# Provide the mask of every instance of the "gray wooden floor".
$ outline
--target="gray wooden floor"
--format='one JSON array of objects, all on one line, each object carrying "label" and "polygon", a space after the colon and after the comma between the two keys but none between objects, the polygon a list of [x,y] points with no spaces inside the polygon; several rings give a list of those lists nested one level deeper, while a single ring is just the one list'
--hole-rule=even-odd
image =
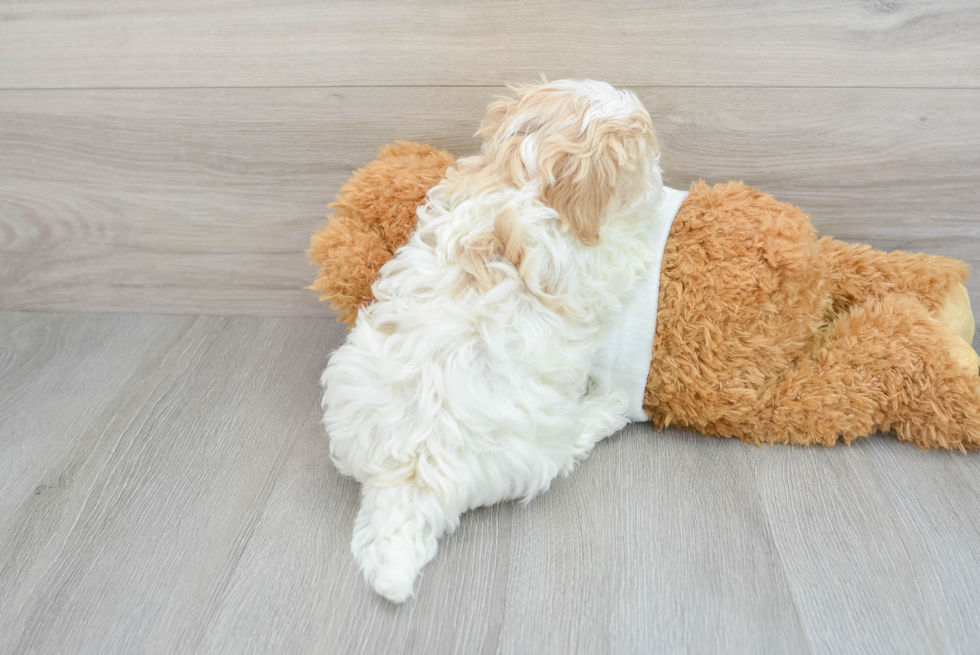
[{"label": "gray wooden floor", "polygon": [[[880,436],[835,449],[761,448],[636,424],[600,446],[578,471],[526,506],[507,504],[470,513],[419,581],[417,599],[398,608],[380,600],[362,581],[348,549],[359,490],[332,467],[318,416],[318,373],[344,333],[307,286],[314,276],[302,253],[343,181],[388,141],[408,138],[469,155],[483,109],[504,84],[538,77],[593,77],[635,89],[655,119],[667,183],[741,180],[804,208],[820,232],[876,246],[956,256],[980,270],[980,7],[976,0],[722,0],[597,2],[590,0],[398,0],[167,0],[0,0],[0,653],[45,653],[975,653],[980,652],[980,456],[921,451]],[[968,284],[974,307],[980,307],[980,279]]]},{"label": "gray wooden floor", "polygon": [[347,548],[358,499],[356,484],[338,475],[327,457],[327,441],[318,420],[318,372],[344,333],[331,319],[94,314],[67,315],[0,312],[0,651],[14,653],[130,653],[134,652],[501,653],[637,652],[875,653],[976,652],[980,639],[980,458],[944,452],[925,452],[882,436],[834,449],[765,448],[635,424],[605,443],[572,475],[526,506],[511,503],[469,513],[419,581],[417,599],[397,608],[380,599],[362,581]]}]

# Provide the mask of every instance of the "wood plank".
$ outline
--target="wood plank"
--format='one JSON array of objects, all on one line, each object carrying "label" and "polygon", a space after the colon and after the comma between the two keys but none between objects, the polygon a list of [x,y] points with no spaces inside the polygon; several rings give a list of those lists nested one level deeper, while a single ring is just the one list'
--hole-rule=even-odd
[{"label": "wood plank", "polygon": [[502,642],[504,652],[699,652],[806,653],[809,649],[759,498],[743,444],[670,430],[658,434],[647,424],[634,424],[600,447],[569,479],[562,481],[515,519],[511,552],[511,592],[506,605]]},{"label": "wood plank", "polygon": [[402,85],[500,85],[545,74],[551,77],[592,77],[632,86],[829,86],[980,87],[980,6],[970,0],[832,3],[820,0],[667,2],[626,1],[613,5],[587,0],[554,0],[538,3],[503,0],[461,4],[445,0],[408,0],[396,3],[373,0],[255,2],[175,0],[170,2],[83,0],[70,3],[49,0],[38,2],[7,2],[0,5],[0,88]]},{"label": "wood plank", "polygon": [[980,460],[974,456],[904,447],[887,437],[859,440],[854,446],[829,449],[769,448],[751,453],[751,461],[778,551],[811,647],[815,653],[861,652],[866,653],[972,653],[980,641],[980,622],[976,621],[980,598]]},{"label": "wood plank", "polygon": [[[0,92],[0,305],[2,309],[326,316],[314,294],[303,289],[314,276],[303,255],[310,233],[325,222],[327,204],[353,169],[371,158],[381,144],[400,138],[427,142],[464,156],[477,148],[472,133],[495,89],[426,88],[424,89],[228,89]],[[758,89],[671,89],[642,89],[639,94],[653,114],[662,146],[667,183],[682,187],[701,176],[713,182],[738,178],[808,210],[820,231],[885,249],[919,250],[959,257],[980,266],[980,131],[980,90]],[[972,301],[980,304],[980,285],[971,284]]]},{"label": "wood plank", "polygon": [[[37,423],[38,438],[62,437],[60,453],[36,483],[43,492],[22,494],[14,511],[3,514],[0,524],[0,648],[5,652],[191,652],[177,644],[194,642],[214,600],[235,568],[296,438],[324,440],[319,415],[317,375],[331,344],[341,338],[342,328],[329,320],[186,318],[154,345],[124,389],[113,395],[111,386],[95,385],[111,397],[79,435],[47,434],[47,424]],[[92,339],[92,355],[98,354],[98,333],[116,323],[122,328],[136,320],[101,315],[101,325],[83,325],[78,336]],[[58,384],[35,390],[50,400],[57,399]],[[69,379],[82,384],[84,376],[69,368]],[[156,317],[159,327],[174,323],[174,317]],[[327,458],[316,465],[329,466]]]},{"label": "wood plank", "polygon": [[149,351],[185,320],[172,317],[131,315],[109,320],[104,316],[0,313],[0,516],[7,516],[12,508],[31,495],[58,494],[61,480],[40,484],[44,472],[57,460],[74,437],[88,428],[104,412],[107,405],[132,376]]}]

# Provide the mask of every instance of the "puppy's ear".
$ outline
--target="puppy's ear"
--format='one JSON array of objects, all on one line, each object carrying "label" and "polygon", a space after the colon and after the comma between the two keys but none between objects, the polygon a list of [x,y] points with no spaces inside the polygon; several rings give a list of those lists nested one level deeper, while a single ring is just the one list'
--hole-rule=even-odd
[{"label": "puppy's ear", "polygon": [[593,166],[589,157],[577,157],[570,153],[559,151],[550,156],[542,143],[540,154],[543,177],[541,193],[543,201],[558,213],[559,218],[580,241],[589,247],[599,244],[602,215],[611,198],[614,187],[600,176],[592,173]]},{"label": "puppy's ear", "polygon": [[637,132],[645,129],[642,123],[629,125],[609,125],[580,134],[555,133],[541,138],[538,149],[538,171],[542,200],[558,212],[560,219],[584,245],[593,246],[600,242],[600,232],[604,216],[612,205],[627,206],[635,200],[642,187],[644,150],[651,145],[647,139],[639,138]]}]

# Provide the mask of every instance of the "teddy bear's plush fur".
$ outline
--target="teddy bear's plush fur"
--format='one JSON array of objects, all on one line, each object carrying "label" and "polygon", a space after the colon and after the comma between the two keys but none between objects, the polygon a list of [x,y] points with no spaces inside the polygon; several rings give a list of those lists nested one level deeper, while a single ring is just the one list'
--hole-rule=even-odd
[{"label": "teddy bear's plush fur", "polygon": [[[980,449],[980,359],[970,346],[975,326],[964,284],[969,274],[964,263],[944,257],[898,252],[886,253],[818,236],[802,211],[738,182],[711,186],[696,182],[673,223],[663,259],[652,364],[644,397],[644,409],[658,427],[670,425],[753,442],[832,445],[883,430],[922,448]],[[372,301],[371,286],[381,267],[408,238],[415,226],[417,206],[455,160],[449,153],[417,144],[400,142],[382,149],[377,160],[356,172],[332,206],[337,210],[327,228],[313,236],[309,255],[320,271],[312,287],[352,326],[359,307]]]},{"label": "teddy bear's plush fur", "polygon": [[[963,299],[959,291],[968,274],[964,263],[947,258],[899,252],[885,253],[825,238],[819,239],[804,212],[737,182],[710,187],[702,182],[695,184],[675,220],[664,254],[653,361],[644,396],[646,410],[657,425],[673,425],[754,442],[832,445],[883,430],[923,447],[970,448],[980,447],[980,380],[975,353],[936,318]],[[972,324],[962,335],[973,340]]]},{"label": "teddy bear's plush fur", "polygon": [[447,152],[411,142],[399,142],[382,148],[377,159],[359,170],[342,189],[335,203],[329,206],[336,211],[327,228],[313,235],[309,252],[310,259],[319,266],[319,273],[311,287],[339,313],[339,320],[352,327],[359,307],[373,300],[371,286],[378,276],[380,269],[409,238],[417,223],[416,209],[428,191],[442,179],[447,168],[455,163],[454,157]]}]

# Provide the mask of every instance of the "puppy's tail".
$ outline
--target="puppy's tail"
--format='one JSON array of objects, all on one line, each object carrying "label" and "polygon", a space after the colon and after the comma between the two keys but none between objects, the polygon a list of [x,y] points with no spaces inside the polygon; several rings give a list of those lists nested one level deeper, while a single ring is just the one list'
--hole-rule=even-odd
[{"label": "puppy's tail", "polygon": [[459,513],[448,511],[432,491],[408,481],[394,486],[365,485],[362,489],[361,507],[355,522],[351,551],[361,566],[365,579],[378,593],[394,603],[401,603],[413,594],[414,581],[424,565],[436,555],[438,538],[458,525]]}]

